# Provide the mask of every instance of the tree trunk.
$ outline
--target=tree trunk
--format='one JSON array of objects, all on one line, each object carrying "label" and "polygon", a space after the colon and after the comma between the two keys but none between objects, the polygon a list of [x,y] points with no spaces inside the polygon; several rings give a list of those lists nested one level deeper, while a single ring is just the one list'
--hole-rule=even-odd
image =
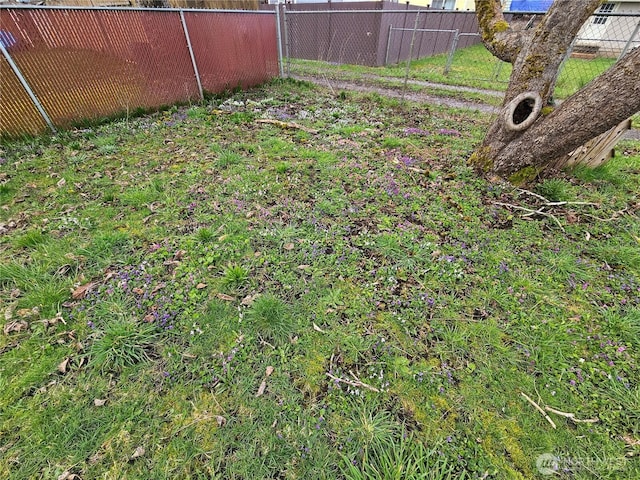
[{"label": "tree trunk", "polygon": [[640,110],[640,47],[632,50],[606,72],[556,108],[553,105],[552,96],[560,66],[580,28],[601,4],[603,0],[555,0],[548,12],[534,29],[517,29],[504,21],[499,0],[476,0],[476,9],[483,41],[489,50],[498,57],[513,64],[512,73],[500,114],[489,129],[484,141],[469,159],[470,164],[481,172],[500,176],[518,184],[526,183],[536,178],[548,165],[563,166],[563,160],[568,154],[588,141],[614,127],[622,121]]}]

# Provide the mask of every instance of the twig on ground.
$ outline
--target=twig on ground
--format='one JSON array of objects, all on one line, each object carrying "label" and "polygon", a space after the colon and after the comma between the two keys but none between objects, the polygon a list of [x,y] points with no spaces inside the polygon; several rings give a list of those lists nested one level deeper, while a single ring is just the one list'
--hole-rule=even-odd
[{"label": "twig on ground", "polygon": [[336,95],[336,94],[329,80],[326,75],[326,74],[323,73],[323,77],[327,85],[331,91],[334,96]]},{"label": "twig on ground", "polygon": [[558,218],[552,214],[544,211],[545,206],[543,206],[538,209],[533,209],[516,205],[506,203],[498,202],[494,202],[495,205],[497,205],[515,209],[520,210],[527,212],[523,217],[538,215],[544,216],[552,219],[558,226],[564,233],[565,230]]},{"label": "twig on ground", "polygon": [[589,419],[579,419],[575,417],[575,414],[566,412],[563,412],[549,406],[545,406],[545,410],[563,417],[567,418],[576,423],[595,423],[599,422],[599,418]]},{"label": "twig on ground", "polygon": [[257,119],[256,121],[259,123],[265,123],[272,124],[278,126],[282,128],[288,128],[299,129],[308,133],[313,134],[317,134],[318,132],[317,130],[306,127],[293,122],[284,122],[279,120],[271,119]]},{"label": "twig on ground", "polygon": [[545,202],[545,203],[549,203],[550,201],[541,195],[538,194],[525,189],[519,189],[521,188],[517,189],[517,192],[520,193],[526,194],[537,198]]},{"label": "twig on ground", "polygon": [[554,429],[557,429],[556,425],[546,412],[534,401],[527,395],[523,392],[521,392],[521,395],[532,405],[541,413]]},{"label": "twig on ground", "polygon": [[586,216],[593,219],[604,222],[609,222],[617,219],[620,215],[624,214],[628,209],[629,211],[629,207],[628,206],[623,209],[613,213],[613,215],[609,218],[602,218],[594,215],[588,214],[583,214]]},{"label": "twig on ground", "polygon": [[376,388],[361,381],[350,372],[355,379],[354,381],[338,377],[335,376],[327,372],[326,375],[335,381],[356,387],[360,387],[365,388],[378,393],[381,391]]}]

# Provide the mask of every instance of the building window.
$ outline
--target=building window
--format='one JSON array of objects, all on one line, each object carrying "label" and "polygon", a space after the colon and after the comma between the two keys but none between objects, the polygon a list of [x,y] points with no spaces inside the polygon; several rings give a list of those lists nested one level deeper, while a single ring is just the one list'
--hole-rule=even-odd
[{"label": "building window", "polygon": [[[602,13],[607,14],[613,12],[615,5],[614,3],[604,3],[599,8],[596,13]],[[593,24],[598,25],[603,25],[607,22],[608,16],[602,15],[595,15],[593,20]]]},{"label": "building window", "polygon": [[453,10],[455,6],[455,0],[433,0],[432,5],[431,3],[431,8],[436,9]]}]

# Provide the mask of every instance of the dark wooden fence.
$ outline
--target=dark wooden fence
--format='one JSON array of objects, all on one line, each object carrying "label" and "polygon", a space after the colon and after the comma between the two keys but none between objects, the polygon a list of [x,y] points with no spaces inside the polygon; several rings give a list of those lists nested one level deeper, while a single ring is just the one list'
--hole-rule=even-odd
[{"label": "dark wooden fence", "polygon": [[[447,52],[451,49],[458,32],[458,49],[480,42],[475,12],[434,10],[407,4],[375,1],[365,2],[306,4],[286,4],[281,15],[283,35],[283,49],[289,58],[320,60],[337,63],[377,66],[405,61],[411,55],[414,59]],[[261,5],[262,9],[274,9],[274,5]],[[411,50],[412,37],[414,41]]]}]

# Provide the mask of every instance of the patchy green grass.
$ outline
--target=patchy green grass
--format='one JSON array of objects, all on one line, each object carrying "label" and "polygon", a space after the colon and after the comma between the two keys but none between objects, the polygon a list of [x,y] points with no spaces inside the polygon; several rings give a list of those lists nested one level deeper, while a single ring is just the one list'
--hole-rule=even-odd
[{"label": "patchy green grass", "polygon": [[[506,89],[512,69],[511,65],[494,57],[482,44],[456,50],[448,71],[447,66],[449,54],[446,53],[411,61],[408,74],[409,79],[438,83],[445,85],[459,86],[502,91]],[[331,63],[318,61],[294,59],[290,60],[290,68],[292,73],[304,75],[315,75],[325,79],[337,78],[387,84],[392,83],[392,79],[404,79],[407,75],[406,62],[395,63],[392,57],[390,65],[383,67],[368,67],[356,65],[338,65]],[[579,90],[615,63],[615,58],[597,57],[593,59],[568,58],[556,82],[555,98],[566,98]],[[467,94],[467,98],[477,98],[492,104],[496,100],[479,92]],[[450,91],[440,88],[438,94],[444,96],[458,96],[455,90]]]},{"label": "patchy green grass", "polygon": [[[564,478],[638,478],[640,446],[640,271],[638,203],[640,152],[637,141],[622,143],[619,156],[597,170],[579,170],[538,185],[533,193],[478,179],[464,163],[490,121],[481,114],[402,102],[375,94],[337,93],[291,81],[274,83],[224,100],[37,139],[2,144],[0,152],[0,296],[3,330],[0,340],[0,478],[222,478],[226,479],[531,478],[555,464]],[[527,216],[515,206],[536,210],[548,202],[548,216]],[[522,394],[545,409],[556,429]]]}]

